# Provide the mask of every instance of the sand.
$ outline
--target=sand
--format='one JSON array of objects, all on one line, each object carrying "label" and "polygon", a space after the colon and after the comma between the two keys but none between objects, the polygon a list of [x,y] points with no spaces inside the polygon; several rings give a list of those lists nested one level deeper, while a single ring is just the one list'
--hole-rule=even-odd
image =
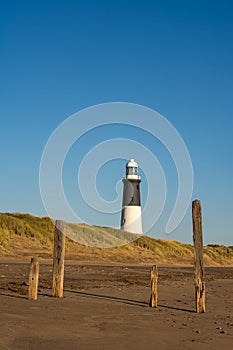
[{"label": "sand", "polygon": [[233,268],[217,267],[206,267],[206,314],[198,314],[194,313],[194,301],[193,268],[186,266],[159,266],[159,304],[157,310],[148,306],[150,295],[150,266],[144,266],[89,263],[66,262],[65,275],[64,299],[51,298],[51,284],[52,262],[46,261],[40,262],[40,272],[39,295],[37,302],[27,300],[27,288],[29,263],[24,261],[0,259],[0,350],[31,350],[44,349],[48,350],[73,349],[212,349],[233,349]]}]

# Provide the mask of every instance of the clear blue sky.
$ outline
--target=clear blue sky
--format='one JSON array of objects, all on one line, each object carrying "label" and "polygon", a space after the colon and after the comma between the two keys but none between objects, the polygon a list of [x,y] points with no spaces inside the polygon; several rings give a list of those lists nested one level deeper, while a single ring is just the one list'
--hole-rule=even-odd
[{"label": "clear blue sky", "polygon": [[[220,1],[207,0],[161,1],[28,1],[1,1],[1,30],[0,34],[1,48],[1,139],[1,185],[0,212],[30,212],[36,215],[46,215],[40,195],[38,176],[41,154],[50,135],[57,126],[70,115],[85,107],[105,102],[118,101],[138,103],[156,110],[167,118],[181,134],[189,150],[193,163],[195,179],[193,197],[202,200],[204,215],[204,243],[220,243],[233,245],[233,188],[232,184],[233,174],[232,152],[233,148],[233,2],[224,0]],[[124,161],[120,161],[111,167],[104,167],[97,186],[106,198],[111,195],[110,190],[124,173]],[[171,236],[167,237],[163,232],[163,220],[153,228],[152,236],[192,242],[190,210],[182,223]],[[67,196],[74,205],[75,210],[82,210],[75,198],[68,176],[72,173],[72,157],[77,160],[74,146],[64,169]],[[172,167],[166,160],[163,165],[166,175],[170,181],[168,188],[173,193],[177,181],[172,182]],[[103,130],[83,141],[87,150],[93,140],[108,139]],[[129,129],[106,131],[111,136],[129,135],[133,132]],[[153,150],[159,159],[163,151],[159,144]],[[103,185],[106,181],[105,172],[111,179],[107,192]],[[173,194],[166,205],[167,213],[172,208]],[[96,217],[96,224],[112,224]],[[139,139],[148,144],[148,137],[138,135]]]}]

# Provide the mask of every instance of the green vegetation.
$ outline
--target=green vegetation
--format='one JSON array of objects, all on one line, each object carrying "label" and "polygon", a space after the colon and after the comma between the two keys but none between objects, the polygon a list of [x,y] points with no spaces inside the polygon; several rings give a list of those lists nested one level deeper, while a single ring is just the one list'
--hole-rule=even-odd
[{"label": "green vegetation", "polygon": [[[127,232],[108,227],[91,226],[84,224],[65,223],[65,227],[68,238],[66,241],[67,250],[66,250],[68,258],[76,258],[84,260],[134,262],[141,263],[139,262],[189,263],[193,263],[193,246],[189,244],[185,244],[172,240],[155,239],[141,235],[137,236]],[[12,213],[0,213],[0,255],[17,256],[25,256],[35,254],[42,257],[52,257],[54,222],[48,217],[36,217],[30,214]],[[204,251],[205,259],[208,264],[233,265],[233,246],[227,247],[221,245],[214,244],[204,247]],[[102,249],[97,247],[103,247],[109,249]],[[114,246],[116,248],[108,248]]]},{"label": "green vegetation", "polygon": [[158,258],[162,259],[165,258],[169,260],[173,260],[177,258],[186,257],[193,257],[193,249],[192,245],[182,243],[172,240],[155,239],[145,236],[143,236],[133,243],[145,249],[146,249],[150,250],[154,252]]},{"label": "green vegetation", "polygon": [[223,265],[229,262],[233,261],[233,246],[229,246],[227,247],[223,245],[213,244],[211,244],[205,247],[204,248],[204,253],[214,261],[218,263],[219,264]]},{"label": "green vegetation", "polygon": [[104,248],[109,248],[115,246],[121,246],[133,241],[138,235],[108,227],[93,226],[82,224],[66,223],[65,226],[66,233],[69,238],[85,246],[99,247]]},{"label": "green vegetation", "polygon": [[29,214],[12,213],[0,213],[0,238],[0,244],[4,244],[6,247],[6,244],[9,239],[10,235],[25,236],[29,238],[34,238],[38,240],[43,244],[47,245],[52,244],[53,238],[54,225],[52,221],[49,217],[36,217]]}]

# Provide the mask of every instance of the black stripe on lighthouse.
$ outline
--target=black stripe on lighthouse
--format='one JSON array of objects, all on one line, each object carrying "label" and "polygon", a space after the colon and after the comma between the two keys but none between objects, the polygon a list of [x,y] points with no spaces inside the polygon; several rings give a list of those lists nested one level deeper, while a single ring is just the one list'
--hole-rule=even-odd
[{"label": "black stripe on lighthouse", "polygon": [[140,195],[140,184],[141,180],[139,179],[123,179],[124,186],[123,201],[123,207],[126,206],[141,206]]}]

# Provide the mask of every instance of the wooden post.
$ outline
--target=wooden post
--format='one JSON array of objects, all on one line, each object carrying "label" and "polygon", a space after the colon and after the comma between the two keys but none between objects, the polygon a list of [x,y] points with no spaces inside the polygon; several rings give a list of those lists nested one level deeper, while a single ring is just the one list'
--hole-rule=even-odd
[{"label": "wooden post", "polygon": [[54,232],[54,242],[53,263],[53,268],[52,289],[52,296],[62,298],[63,296],[63,291],[64,273],[64,269],[65,247],[65,235],[63,234],[64,228],[64,221],[60,220],[56,220]]},{"label": "wooden post", "polygon": [[31,300],[37,300],[38,289],[39,271],[39,262],[37,258],[31,258],[30,268],[29,275],[29,280],[28,295],[28,299]]},{"label": "wooden post", "polygon": [[158,279],[158,269],[156,265],[153,265],[151,269],[151,296],[149,304],[150,307],[157,307],[158,299],[157,285]]},{"label": "wooden post", "polygon": [[194,277],[195,293],[196,313],[205,313],[205,288],[204,277],[203,254],[203,248],[202,225],[202,215],[201,204],[199,200],[195,200],[192,204],[192,212],[193,230],[194,252]]}]

